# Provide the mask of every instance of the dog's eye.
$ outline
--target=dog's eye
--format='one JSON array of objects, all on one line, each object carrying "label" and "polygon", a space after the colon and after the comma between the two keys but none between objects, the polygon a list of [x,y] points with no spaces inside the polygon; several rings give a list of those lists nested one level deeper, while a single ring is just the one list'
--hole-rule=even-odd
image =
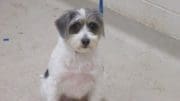
[{"label": "dog's eye", "polygon": [[82,26],[80,22],[77,22],[71,25],[69,30],[71,34],[75,34],[79,32],[81,28],[81,26]]},{"label": "dog's eye", "polygon": [[98,29],[98,24],[94,22],[90,22],[88,25],[88,27],[92,32],[96,32]]}]

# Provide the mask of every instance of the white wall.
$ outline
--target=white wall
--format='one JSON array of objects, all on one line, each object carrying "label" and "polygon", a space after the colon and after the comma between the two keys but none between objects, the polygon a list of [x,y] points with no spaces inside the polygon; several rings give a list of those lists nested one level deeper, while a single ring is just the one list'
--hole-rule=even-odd
[{"label": "white wall", "polygon": [[[165,33],[166,34],[174,38],[179,39],[180,39],[180,0],[104,0],[106,6],[111,9],[123,15],[136,20],[139,22],[144,24],[150,27]],[[90,1],[98,2],[98,0],[92,0]]]}]

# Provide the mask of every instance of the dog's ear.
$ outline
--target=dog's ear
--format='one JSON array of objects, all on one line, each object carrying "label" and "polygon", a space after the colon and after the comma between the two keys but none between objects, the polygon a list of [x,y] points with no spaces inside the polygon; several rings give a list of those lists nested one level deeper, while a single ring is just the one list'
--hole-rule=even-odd
[{"label": "dog's ear", "polygon": [[93,14],[98,14],[96,16],[96,20],[98,20],[98,23],[99,21],[102,27],[101,31],[102,29],[102,36],[106,37],[105,36],[104,25],[104,20],[103,15],[99,10],[95,9],[94,10],[95,13]]},{"label": "dog's ear", "polygon": [[101,29],[101,35],[104,36],[105,36],[104,28],[104,24],[103,15],[99,12],[100,11],[96,9],[92,9],[86,8],[87,17],[88,16],[93,17],[93,19],[95,19],[95,20],[101,27],[100,31]]},{"label": "dog's ear", "polygon": [[98,14],[99,12],[99,19],[101,23],[102,29],[102,36],[105,37],[105,31],[104,28],[105,30],[104,26],[105,28],[104,23],[103,13],[102,15],[99,11]]},{"label": "dog's ear", "polygon": [[77,15],[77,11],[73,10],[69,11],[68,11],[63,14],[60,18],[55,21],[55,24],[61,36],[64,38],[67,36],[68,28],[68,26],[71,20]]},{"label": "dog's ear", "polygon": [[[102,36],[105,37],[105,29],[104,26],[105,28],[104,23],[103,21],[102,23]],[[102,22],[103,20],[103,19],[102,17]]]}]

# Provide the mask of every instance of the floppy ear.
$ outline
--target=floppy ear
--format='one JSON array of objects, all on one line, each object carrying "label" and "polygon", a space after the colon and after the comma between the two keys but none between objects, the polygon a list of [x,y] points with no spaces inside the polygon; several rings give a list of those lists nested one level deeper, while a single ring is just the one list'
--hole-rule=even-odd
[{"label": "floppy ear", "polygon": [[105,37],[104,24],[103,16],[100,11],[99,13],[99,10],[95,9],[94,9],[87,9],[90,10],[92,15],[94,15],[95,19],[99,22],[102,28],[101,27],[101,32],[102,34],[101,35]]},{"label": "floppy ear", "polygon": [[102,19],[102,36],[105,37],[105,29],[104,26],[105,28],[103,18]]},{"label": "floppy ear", "polygon": [[104,23],[103,13],[102,15],[99,11],[99,17],[101,21],[102,27],[102,36],[105,37],[105,29],[104,26],[105,28]]},{"label": "floppy ear", "polygon": [[68,26],[71,20],[76,16],[77,12],[74,10],[70,10],[72,11],[68,11],[64,14],[58,19],[55,21],[56,28],[57,28],[61,36],[61,37],[65,38],[67,35],[68,30]]}]

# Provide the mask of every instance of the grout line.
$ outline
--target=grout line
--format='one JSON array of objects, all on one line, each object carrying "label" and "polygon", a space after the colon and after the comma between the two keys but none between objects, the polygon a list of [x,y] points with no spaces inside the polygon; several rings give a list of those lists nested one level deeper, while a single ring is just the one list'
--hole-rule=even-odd
[{"label": "grout line", "polygon": [[180,16],[180,13],[176,11],[173,10],[161,5],[149,0],[142,0],[143,2],[157,8],[161,9],[161,10],[166,12],[170,14],[177,15],[175,16]]}]

